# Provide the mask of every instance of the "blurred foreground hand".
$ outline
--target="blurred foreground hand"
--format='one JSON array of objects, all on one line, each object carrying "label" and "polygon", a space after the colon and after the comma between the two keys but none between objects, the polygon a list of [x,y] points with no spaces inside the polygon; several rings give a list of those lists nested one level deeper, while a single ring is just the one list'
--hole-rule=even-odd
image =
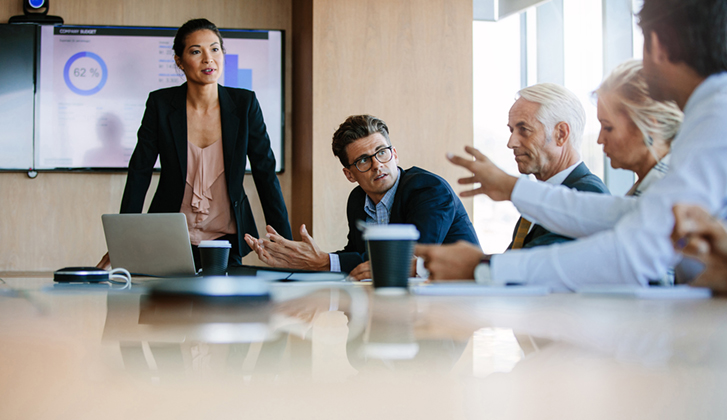
[{"label": "blurred foreground hand", "polygon": [[673,207],[675,219],[675,224],[672,234],[672,241],[676,250],[686,256],[694,258],[704,263],[706,268],[690,285],[697,287],[708,287],[718,293],[727,293],[727,230],[722,222],[711,215],[700,206],[687,204],[678,204]]}]

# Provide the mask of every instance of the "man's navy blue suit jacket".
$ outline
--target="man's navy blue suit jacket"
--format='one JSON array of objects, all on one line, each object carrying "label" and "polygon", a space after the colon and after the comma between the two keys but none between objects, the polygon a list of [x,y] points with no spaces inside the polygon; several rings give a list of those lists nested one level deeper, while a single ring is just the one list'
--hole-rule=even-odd
[{"label": "man's navy blue suit jacket", "polygon": [[[480,246],[473,226],[466,211],[459,198],[447,182],[437,175],[417,167],[401,170],[399,184],[394,198],[389,222],[393,224],[414,224],[420,233],[419,243],[430,244],[443,244],[464,240]],[[348,243],[343,250],[336,252],[339,256],[342,272],[349,272],[361,263],[367,260],[366,247],[361,233],[356,226],[356,220],[366,221],[367,216],[364,209],[366,193],[358,185],[349,195],[347,207],[347,216],[349,228]]]}]

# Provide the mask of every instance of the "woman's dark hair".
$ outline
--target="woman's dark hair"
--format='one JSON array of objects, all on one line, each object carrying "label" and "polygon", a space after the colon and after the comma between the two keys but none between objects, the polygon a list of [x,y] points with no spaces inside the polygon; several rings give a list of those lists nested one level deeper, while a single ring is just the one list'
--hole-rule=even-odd
[{"label": "woman's dark hair", "polygon": [[655,32],[661,44],[665,47],[670,61],[674,63],[683,62],[694,69],[700,75],[704,77],[727,70],[727,1],[723,0],[645,0],[642,9],[638,14],[639,24],[643,31],[644,37],[644,44],[647,50],[651,52],[651,32]]},{"label": "woman's dark hair", "polygon": [[355,115],[347,118],[339,127],[333,136],[332,148],[334,156],[338,157],[344,167],[349,165],[348,157],[346,151],[347,146],[359,139],[366,137],[375,133],[379,133],[385,138],[387,143],[391,145],[388,128],[384,121],[370,115]]},{"label": "woman's dark hair", "polygon": [[220,46],[224,54],[224,51],[223,39],[216,25],[204,18],[189,20],[179,28],[174,38],[173,49],[176,56],[181,57],[186,47],[186,38],[193,33],[200,30],[210,30],[219,38]]}]

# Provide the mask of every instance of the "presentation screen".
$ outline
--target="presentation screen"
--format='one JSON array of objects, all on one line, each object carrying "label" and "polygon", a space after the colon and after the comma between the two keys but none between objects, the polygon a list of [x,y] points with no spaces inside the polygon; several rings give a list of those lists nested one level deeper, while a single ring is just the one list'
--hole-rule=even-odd
[{"label": "presentation screen", "polygon": [[[35,114],[35,169],[126,168],[137,141],[137,135],[149,93],[154,90],[184,84],[185,78],[174,62],[172,46],[176,28],[73,26],[41,26]],[[282,171],[283,153],[283,39],[282,31],[221,29],[226,53],[220,85],[254,90],[264,116],[278,172]]]}]

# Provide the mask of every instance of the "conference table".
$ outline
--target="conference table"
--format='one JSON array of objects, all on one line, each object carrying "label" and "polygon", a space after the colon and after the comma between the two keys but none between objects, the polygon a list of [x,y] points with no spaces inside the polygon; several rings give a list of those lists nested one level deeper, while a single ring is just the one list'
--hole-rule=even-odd
[{"label": "conference table", "polygon": [[271,283],[271,301],[239,301],[156,297],[148,293],[152,281],[138,280],[128,289],[105,285],[54,285],[51,273],[0,273],[0,419],[198,419],[202,418],[325,419],[727,419],[727,300],[723,298],[660,300],[577,294],[552,294],[541,296],[426,296],[411,294],[390,295],[378,293],[366,283]]}]

